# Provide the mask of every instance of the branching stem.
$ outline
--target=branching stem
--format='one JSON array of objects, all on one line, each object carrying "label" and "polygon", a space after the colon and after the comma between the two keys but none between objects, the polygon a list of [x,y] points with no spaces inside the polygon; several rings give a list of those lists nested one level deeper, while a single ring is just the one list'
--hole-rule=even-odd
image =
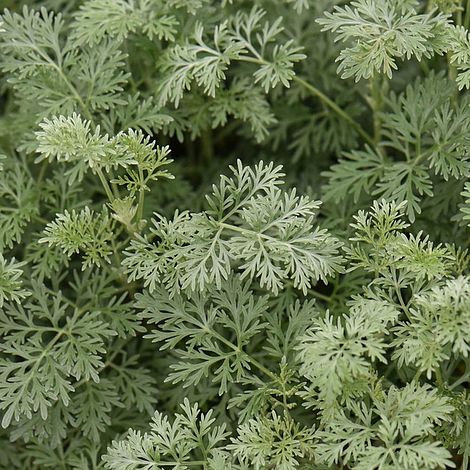
[{"label": "branching stem", "polygon": [[[278,381],[278,377],[258,361],[251,356],[246,354],[246,358],[250,363],[272,379],[272,380],[276,382]],[[229,347],[233,350],[239,353],[243,352],[240,348],[215,331],[211,329],[209,332],[224,344]]]}]

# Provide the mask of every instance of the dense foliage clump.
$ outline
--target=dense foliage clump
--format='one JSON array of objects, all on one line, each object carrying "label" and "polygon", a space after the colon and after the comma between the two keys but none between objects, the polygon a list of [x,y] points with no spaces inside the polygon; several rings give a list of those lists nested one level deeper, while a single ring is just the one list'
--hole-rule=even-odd
[{"label": "dense foliage clump", "polygon": [[3,0],[0,27],[0,469],[155,470],[171,469],[240,470],[399,470],[470,469],[470,34],[470,1],[450,0]]}]

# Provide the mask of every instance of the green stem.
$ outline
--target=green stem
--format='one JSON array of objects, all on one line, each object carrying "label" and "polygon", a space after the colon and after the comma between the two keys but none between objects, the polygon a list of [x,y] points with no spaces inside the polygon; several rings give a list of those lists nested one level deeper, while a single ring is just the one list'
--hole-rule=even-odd
[{"label": "green stem", "polygon": [[415,374],[413,378],[414,383],[415,382],[418,382],[420,377],[421,377],[422,371],[423,370],[418,369]]},{"label": "green stem", "polygon": [[143,216],[145,197],[145,188],[144,177],[142,169],[139,164],[138,169],[140,185],[139,196],[137,212],[136,216],[137,220],[137,226],[139,226],[139,224]]},{"label": "green stem", "polygon": [[[317,88],[308,82],[298,76],[294,76],[293,80],[307,90],[314,96],[316,97],[332,110],[340,117],[351,125],[366,142],[373,146],[375,145],[374,139],[369,134],[346,112],[327,96]],[[269,63],[261,59],[243,56],[237,60],[253,63],[260,65],[267,65]]]},{"label": "green stem", "polygon": [[[449,54],[447,54],[448,70],[448,76],[452,83],[456,85],[457,75],[457,70],[456,66],[451,63]],[[456,103],[458,95],[458,91],[456,88],[452,95],[452,100],[455,107]]]},{"label": "green stem", "polygon": [[266,375],[270,377],[273,381],[278,382],[278,377],[272,372],[259,362],[243,351],[238,347],[221,335],[212,329],[208,329],[208,332],[213,335],[223,343],[230,348],[238,353],[242,353],[246,355],[246,359],[253,365],[261,371]]},{"label": "green stem", "polygon": [[351,125],[366,142],[373,146],[375,145],[374,139],[370,135],[348,114],[342,109],[333,101],[322,92],[318,89],[298,76],[294,76],[293,80],[305,88],[313,95],[319,98],[324,104],[330,108],[340,117]]},{"label": "green stem", "polygon": [[145,192],[142,188],[139,193],[139,197],[137,215],[137,224],[139,223],[143,216],[144,204],[145,196]]},{"label": "green stem", "polygon": [[110,178],[109,177],[111,184],[110,186],[114,195],[114,198],[119,199],[120,197],[120,195],[118,187],[116,183],[112,181],[116,180],[115,179],[114,173],[112,169],[111,168],[109,172]]},{"label": "green stem", "polygon": [[391,273],[395,290],[396,295],[398,299],[400,306],[402,310],[405,314],[409,320],[411,316],[410,313],[408,306],[408,304],[404,301],[402,293],[402,289],[399,282],[398,276],[396,270],[392,268]]},{"label": "green stem", "polygon": [[67,468],[65,461],[65,457],[63,448],[63,444],[61,443],[58,449],[59,449],[60,459],[61,468],[64,470],[68,469]]},{"label": "green stem", "polygon": [[461,26],[462,24],[463,17],[462,13],[462,9],[459,9],[456,13],[456,22],[455,20],[456,25],[457,25]]},{"label": "green stem", "polygon": [[45,219],[38,215],[33,215],[32,218],[38,222],[44,225],[46,225],[50,222],[49,221]]},{"label": "green stem", "polygon": [[311,289],[307,292],[313,296],[328,303],[331,302],[331,297],[321,293],[312,289]]},{"label": "green stem", "polygon": [[266,375],[270,377],[273,381],[277,382],[278,381],[278,377],[258,361],[250,356],[247,356],[250,363],[251,363]]},{"label": "green stem", "polygon": [[202,133],[201,137],[202,149],[204,158],[207,163],[211,162],[213,160],[214,154],[212,135],[212,133],[210,129],[209,129]]},{"label": "green stem", "polygon": [[385,84],[382,80],[380,76],[374,75],[371,79],[370,85],[371,95],[371,106],[373,113],[374,142],[374,146],[377,146],[381,139],[382,123],[380,115],[383,107],[383,98],[384,94],[382,89]]},{"label": "green stem", "polygon": [[[269,241],[276,241],[278,244],[283,245],[289,248],[293,251],[301,252],[302,253],[307,251],[303,249],[284,241],[277,240],[270,236],[266,234],[261,232],[257,232],[253,230],[240,227],[234,225],[219,221],[218,224],[221,228],[225,228],[229,230],[244,234],[250,234],[255,236],[259,239],[263,239]],[[227,217],[223,218],[226,219]]]},{"label": "green stem", "polygon": [[39,188],[42,184],[44,177],[49,164],[49,161],[45,159],[42,165],[38,176],[37,183],[37,184]]},{"label": "green stem", "polygon": [[[333,297],[334,293],[334,290],[330,296],[327,296],[327,295],[317,291],[313,289],[309,289],[308,292],[311,295],[327,303],[330,303]],[[295,288],[294,283],[291,281],[286,283],[286,285],[290,286]]]},{"label": "green stem", "polygon": [[430,73],[430,69],[425,59],[420,59],[422,60],[418,61],[420,67],[425,76],[428,76]]},{"label": "green stem", "polygon": [[[37,51],[57,72],[67,87],[78,103],[83,112],[85,116],[90,122],[94,123],[94,119],[92,114],[85,103],[75,87],[70,81],[63,71],[61,67],[52,60],[48,55],[43,53],[39,48]],[[111,203],[115,198],[112,193],[108,183],[104,177],[104,176],[100,168],[96,170],[102,184]]]},{"label": "green stem", "polygon": [[470,381],[470,371],[469,371],[457,380],[451,385],[449,387],[450,390],[452,390],[462,384],[468,381]]},{"label": "green stem", "polygon": [[470,0],[467,0],[465,9],[465,13],[464,22],[463,24],[466,29],[468,29],[470,25]]},{"label": "green stem", "polygon": [[[415,166],[418,165],[423,159],[428,157],[429,156],[433,153],[439,151],[443,145],[444,144],[436,144],[422,152],[414,159],[412,163],[414,167]],[[419,148],[421,148],[421,143],[419,140]]]},{"label": "green stem", "polygon": [[57,72],[61,78],[80,106],[85,116],[89,121],[93,122],[93,116],[85,103],[74,86],[63,72],[62,68],[57,65],[49,56],[42,54],[51,65]]},{"label": "green stem", "polygon": [[101,169],[97,167],[96,171],[108,198],[110,202],[114,201],[115,198],[113,193]]}]

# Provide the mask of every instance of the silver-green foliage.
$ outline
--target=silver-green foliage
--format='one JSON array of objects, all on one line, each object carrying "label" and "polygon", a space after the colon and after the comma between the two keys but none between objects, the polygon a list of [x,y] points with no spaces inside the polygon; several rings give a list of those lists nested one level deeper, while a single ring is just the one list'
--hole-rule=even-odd
[{"label": "silver-green foliage", "polygon": [[172,221],[162,217],[153,220],[152,235],[158,240],[156,244],[143,239],[132,242],[125,264],[131,279],[144,279],[145,284],[152,290],[160,278],[172,293],[181,289],[202,290],[212,283],[220,288],[222,282],[228,279],[232,272],[240,272],[242,279],[259,279],[260,285],[277,294],[288,280],[292,280],[294,286],[306,292],[314,282],[341,270],[341,259],[338,255],[339,242],[329,235],[327,231],[315,227],[314,222],[319,203],[311,200],[306,196],[298,196],[295,190],[284,192],[278,187],[282,184],[282,168],[261,162],[254,168],[244,167],[239,160],[237,166],[232,168],[233,177],[222,176],[219,185],[214,185],[212,194],[207,197],[207,211],[193,214],[188,212],[176,213]]},{"label": "silver-green foliage", "polygon": [[23,0],[4,0],[0,29],[0,469],[144,470],[185,469],[218,470],[433,470],[470,469],[470,267],[469,240],[470,198],[469,3],[458,0],[262,0]]}]

